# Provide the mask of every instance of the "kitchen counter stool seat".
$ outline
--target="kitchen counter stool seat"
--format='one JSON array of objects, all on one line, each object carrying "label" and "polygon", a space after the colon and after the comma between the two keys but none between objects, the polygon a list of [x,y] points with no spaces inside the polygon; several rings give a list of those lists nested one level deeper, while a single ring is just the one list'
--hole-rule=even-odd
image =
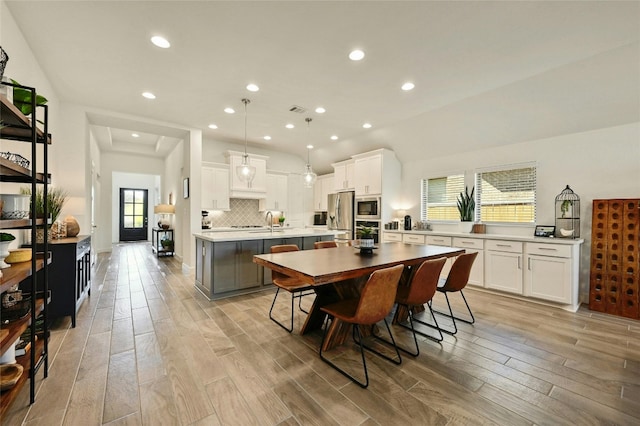
[{"label": "kitchen counter stool seat", "polygon": [[[309,313],[302,308],[300,299],[304,296],[314,294],[313,288],[309,285],[301,282],[295,278],[280,273],[276,271],[272,271],[272,282],[277,288],[269,313],[269,318],[284,329],[291,333],[293,329],[294,317],[294,301],[297,297],[299,301],[299,309],[304,312]],[[291,294],[291,308],[290,325],[288,327],[276,319],[273,315],[273,310],[279,293],[281,289]],[[300,250],[296,244],[286,244],[284,245],[276,245],[271,247],[271,253],[280,253]]]}]

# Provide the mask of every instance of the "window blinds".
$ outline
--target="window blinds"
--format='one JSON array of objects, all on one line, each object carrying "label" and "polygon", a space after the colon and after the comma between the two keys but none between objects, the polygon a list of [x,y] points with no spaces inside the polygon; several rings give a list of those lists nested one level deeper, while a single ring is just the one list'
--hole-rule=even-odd
[{"label": "window blinds", "polygon": [[526,223],[535,223],[536,213],[536,166],[530,166],[503,170],[493,170],[476,173],[476,187],[477,197],[480,207],[480,221],[485,222]]},{"label": "window blinds", "polygon": [[448,221],[461,219],[457,207],[456,201],[459,194],[464,191],[464,174],[459,174],[450,176],[427,179],[422,179],[421,198],[421,220],[429,220],[433,221],[442,220]]}]

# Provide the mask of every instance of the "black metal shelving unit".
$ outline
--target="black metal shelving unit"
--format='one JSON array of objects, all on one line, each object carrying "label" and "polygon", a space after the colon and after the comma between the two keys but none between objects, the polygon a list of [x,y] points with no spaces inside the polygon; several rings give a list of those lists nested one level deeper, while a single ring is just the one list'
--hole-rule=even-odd
[{"label": "black metal shelving unit", "polygon": [[[27,354],[15,360],[24,367],[23,375],[13,388],[5,391],[0,395],[0,423],[28,378],[30,386],[30,403],[35,402],[35,381],[36,375],[42,367],[45,379],[48,375],[49,360],[48,355],[48,327],[47,323],[49,290],[48,289],[48,265],[51,260],[48,248],[47,221],[40,219],[21,219],[17,220],[0,220],[0,229],[25,229],[30,231],[32,243],[37,240],[37,230],[40,225],[44,227],[43,253],[37,253],[36,244],[32,244],[32,256],[31,261],[13,265],[3,271],[3,276],[0,280],[0,294],[5,292],[16,284],[26,284],[30,288],[22,293],[30,295],[30,314],[26,318],[10,323],[4,327],[10,331],[1,342],[1,349],[3,354],[24,331],[30,329],[30,346]],[[0,115],[4,127],[0,128],[0,139],[31,143],[31,170],[4,158],[0,158],[0,182],[22,183],[29,184],[32,194],[36,194],[38,187],[42,186],[44,199],[47,199],[50,176],[48,172],[48,146],[51,142],[51,137],[48,132],[48,105],[36,105],[36,88],[4,82],[0,83],[4,85],[20,88],[31,92],[31,117],[27,117],[4,96],[0,95]],[[41,317],[43,321],[42,339],[37,339],[36,320]],[[42,173],[37,172],[39,156],[38,146],[42,146]],[[43,275],[43,283],[40,289],[35,284],[37,271]],[[31,212],[36,212],[36,197],[32,195],[30,208]],[[43,129],[39,129],[37,125],[41,110]],[[44,218],[48,217],[49,213],[45,202]]]}]

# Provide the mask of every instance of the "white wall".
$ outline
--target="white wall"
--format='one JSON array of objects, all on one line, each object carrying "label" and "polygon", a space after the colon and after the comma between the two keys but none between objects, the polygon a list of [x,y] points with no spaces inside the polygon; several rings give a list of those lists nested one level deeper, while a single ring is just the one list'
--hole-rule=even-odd
[{"label": "white wall", "polygon": [[182,140],[171,153],[166,158],[161,188],[161,197],[164,203],[168,201],[168,194],[172,194],[172,202],[175,206],[176,210],[176,215],[172,218],[174,231],[176,234],[174,238],[174,248],[176,257],[180,259],[184,258],[184,240],[182,235],[178,235],[177,233],[183,231],[184,223],[188,221],[188,217],[184,213],[184,209],[189,200],[183,198],[183,190],[184,148],[185,143]]},{"label": "white wall", "polygon": [[[455,155],[440,157],[429,157],[428,153],[418,160],[403,164],[403,191],[399,203],[404,205],[412,217],[417,220],[420,216],[420,179],[464,172],[470,177],[477,168],[526,162],[537,162],[537,224],[554,224],[554,208],[555,198],[568,184],[581,198],[581,237],[585,239],[581,253],[581,299],[587,302],[589,283],[591,218],[593,199],[626,198],[640,198],[640,123],[626,125],[480,150],[463,152]],[[486,233],[516,235],[533,235],[533,226],[488,226]],[[433,229],[453,232],[457,225],[436,225]]]}]

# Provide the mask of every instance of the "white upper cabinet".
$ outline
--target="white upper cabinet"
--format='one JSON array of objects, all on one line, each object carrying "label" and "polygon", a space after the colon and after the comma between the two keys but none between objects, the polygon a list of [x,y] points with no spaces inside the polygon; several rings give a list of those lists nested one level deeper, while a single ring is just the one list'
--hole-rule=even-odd
[{"label": "white upper cabinet", "polygon": [[328,195],[334,191],[334,177],[333,173],[328,175],[318,176],[318,177],[314,186],[314,211],[327,211]]},{"label": "white upper cabinet", "polygon": [[222,164],[209,164],[203,163],[201,175],[201,201],[203,210],[230,210],[229,197],[229,166]]},{"label": "white upper cabinet", "polygon": [[337,163],[333,163],[332,165],[334,168],[334,185],[333,189],[338,192],[342,191],[353,190],[355,186],[354,178],[355,172],[355,160],[347,160]]},{"label": "white upper cabinet", "polygon": [[378,154],[368,157],[355,159],[355,195],[378,195],[382,193],[382,156]]},{"label": "white upper cabinet", "polygon": [[230,168],[229,172],[230,178],[230,198],[248,198],[261,199],[266,197],[267,188],[266,177],[266,165],[268,157],[253,154],[249,154],[249,163],[256,168],[256,173],[252,183],[247,183],[240,180],[236,172],[236,167],[242,164],[243,156],[243,152],[228,151],[227,155],[229,159]]},{"label": "white upper cabinet", "polygon": [[288,209],[288,179],[287,174],[281,173],[271,172],[266,174],[266,198],[260,199],[259,206],[261,211],[271,210],[280,211],[284,211]]}]

